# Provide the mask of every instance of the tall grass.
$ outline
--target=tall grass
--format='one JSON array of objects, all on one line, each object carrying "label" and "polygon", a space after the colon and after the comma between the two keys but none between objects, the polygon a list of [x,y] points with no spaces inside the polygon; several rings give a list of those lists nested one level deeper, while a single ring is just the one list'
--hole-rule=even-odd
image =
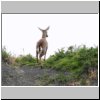
[{"label": "tall grass", "polygon": [[35,62],[36,64],[36,59],[34,57],[33,58],[31,54],[23,55],[21,55],[17,57],[13,56],[11,53],[6,50],[6,47],[3,47],[1,52],[2,54],[2,62],[7,63],[5,64],[9,64],[15,66],[16,65],[17,66],[30,65],[28,66],[34,65]]}]

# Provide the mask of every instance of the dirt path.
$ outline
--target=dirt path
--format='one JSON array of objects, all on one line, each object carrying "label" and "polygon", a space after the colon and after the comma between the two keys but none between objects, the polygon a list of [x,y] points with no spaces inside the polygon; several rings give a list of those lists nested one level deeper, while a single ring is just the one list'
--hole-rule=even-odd
[{"label": "dirt path", "polygon": [[[8,65],[4,64],[2,64],[2,86],[53,86],[62,85],[60,84],[55,80],[58,75],[62,73],[60,72],[56,71],[52,69],[49,69],[45,68],[41,69],[40,67],[36,67],[34,68],[29,66],[17,67],[12,67]],[[65,72],[65,73],[62,74],[66,75],[69,74]]]}]

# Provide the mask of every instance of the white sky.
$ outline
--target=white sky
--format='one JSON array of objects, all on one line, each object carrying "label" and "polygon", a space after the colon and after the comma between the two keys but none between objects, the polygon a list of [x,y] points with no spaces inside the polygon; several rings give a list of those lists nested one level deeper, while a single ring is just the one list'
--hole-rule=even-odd
[{"label": "white sky", "polygon": [[71,45],[79,45],[84,44],[89,47],[91,46],[98,45],[99,43],[99,14],[3,14],[2,17],[2,46],[4,46],[8,49],[6,50],[17,56],[21,54],[23,54],[23,48],[24,50],[24,54],[28,54],[29,53],[33,55],[33,56],[37,55],[35,54],[36,46],[36,42],[41,38],[42,34],[40,30],[37,28],[39,27],[43,29],[48,28],[46,27],[50,26],[50,28],[48,31],[48,37],[47,39],[49,46],[47,53],[47,57],[48,57],[53,54],[54,54],[54,52],[63,47],[65,47],[65,49]]}]

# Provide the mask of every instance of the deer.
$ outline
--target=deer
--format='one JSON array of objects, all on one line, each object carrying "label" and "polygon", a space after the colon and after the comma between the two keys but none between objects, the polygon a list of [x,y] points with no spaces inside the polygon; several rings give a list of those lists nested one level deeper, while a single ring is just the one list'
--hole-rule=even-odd
[{"label": "deer", "polygon": [[[36,47],[36,54],[37,64],[38,62],[40,58],[40,62],[43,55],[44,57],[44,62],[46,58],[47,48],[48,50],[48,43],[46,39],[46,37],[48,37],[47,31],[49,30],[49,25],[46,29],[42,29],[38,27],[38,28],[42,33],[42,38],[37,42]],[[39,56],[39,59],[38,58]]]}]

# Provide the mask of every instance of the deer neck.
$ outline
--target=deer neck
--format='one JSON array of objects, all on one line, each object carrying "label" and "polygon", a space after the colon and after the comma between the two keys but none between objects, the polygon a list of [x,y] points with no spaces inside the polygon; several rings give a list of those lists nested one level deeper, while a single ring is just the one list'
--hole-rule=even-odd
[{"label": "deer neck", "polygon": [[42,37],[42,39],[46,39],[46,37]]},{"label": "deer neck", "polygon": [[45,38],[46,40],[46,35],[44,34],[43,33],[42,38]]}]

